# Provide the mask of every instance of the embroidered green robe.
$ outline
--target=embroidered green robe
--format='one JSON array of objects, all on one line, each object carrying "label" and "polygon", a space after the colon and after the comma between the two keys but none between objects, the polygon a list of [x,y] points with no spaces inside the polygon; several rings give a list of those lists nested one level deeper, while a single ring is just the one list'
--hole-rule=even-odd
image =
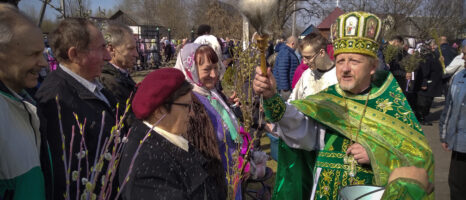
[{"label": "embroidered green robe", "polygon": [[[399,86],[391,73],[381,71],[374,76],[365,114],[362,120],[361,131],[357,132],[367,98],[365,95],[354,95],[344,92],[338,85],[334,85],[319,93],[308,97],[304,100],[298,100],[291,102],[299,111],[326,126],[325,149],[313,152],[290,148],[284,142],[280,141],[279,161],[274,195],[274,199],[309,199],[313,183],[313,178],[310,174],[315,174],[315,169],[321,168],[315,195],[315,199],[336,199],[338,190],[342,187],[349,184],[347,169],[348,165],[344,165],[342,157],[348,146],[350,137],[354,139],[366,149],[371,162],[369,166],[359,166],[357,171],[355,184],[376,185],[386,187],[383,199],[433,199],[433,193],[427,195],[414,180],[400,179],[387,185],[390,173],[396,168],[406,166],[414,166],[426,169],[428,173],[430,182],[434,183],[434,168],[432,152],[424,136],[420,126]],[[274,122],[279,121],[285,113],[286,105],[278,96],[265,100],[264,104],[267,120]]]}]

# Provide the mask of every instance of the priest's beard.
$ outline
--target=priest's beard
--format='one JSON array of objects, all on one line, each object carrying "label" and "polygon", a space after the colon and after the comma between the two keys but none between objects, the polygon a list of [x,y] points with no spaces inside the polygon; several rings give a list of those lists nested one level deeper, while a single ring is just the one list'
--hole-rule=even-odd
[{"label": "priest's beard", "polygon": [[351,84],[341,84],[339,85],[341,89],[347,92],[354,93],[352,92],[355,87],[354,83],[349,83]]}]

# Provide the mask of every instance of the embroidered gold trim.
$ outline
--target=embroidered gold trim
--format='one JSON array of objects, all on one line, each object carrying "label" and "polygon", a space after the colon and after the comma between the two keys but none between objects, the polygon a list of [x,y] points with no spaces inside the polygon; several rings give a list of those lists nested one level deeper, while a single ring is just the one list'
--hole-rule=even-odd
[{"label": "embroidered gold trim", "polygon": [[[317,167],[326,168],[336,169],[343,170],[349,170],[349,166],[347,165],[342,164],[338,163],[333,163],[318,161],[316,161],[316,165]],[[357,171],[359,172],[363,172],[369,174],[373,174],[373,171],[371,170],[365,169],[358,165],[357,167]]]}]

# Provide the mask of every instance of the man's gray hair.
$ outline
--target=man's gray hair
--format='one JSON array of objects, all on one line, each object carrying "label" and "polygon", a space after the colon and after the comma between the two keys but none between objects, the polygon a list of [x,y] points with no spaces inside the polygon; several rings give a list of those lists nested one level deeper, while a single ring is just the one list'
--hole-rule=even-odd
[{"label": "man's gray hair", "polygon": [[15,24],[17,24],[18,20],[22,19],[28,21],[29,21],[27,17],[23,14],[14,6],[8,3],[0,3],[0,52],[1,52],[7,49],[12,38],[13,38],[14,32],[14,28]]},{"label": "man's gray hair", "polygon": [[[11,40],[11,39],[13,35],[11,28],[11,27],[1,21],[0,23],[0,51],[3,51],[8,45]],[[0,19],[1,20],[1,17]]]},{"label": "man's gray hair", "polygon": [[128,26],[121,24],[116,23],[112,23],[108,25],[103,31],[104,38],[107,44],[109,44],[115,47],[118,46],[122,45],[125,41],[124,42],[124,37],[128,34],[132,36],[133,32],[132,31]]}]

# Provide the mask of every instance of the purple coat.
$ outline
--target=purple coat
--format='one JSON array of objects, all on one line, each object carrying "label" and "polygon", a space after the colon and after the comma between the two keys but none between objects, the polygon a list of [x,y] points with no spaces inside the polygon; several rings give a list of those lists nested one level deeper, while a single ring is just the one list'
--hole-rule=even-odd
[{"label": "purple coat", "polygon": [[[230,168],[230,174],[234,173],[233,169],[235,162],[232,157],[234,153],[238,148],[237,144],[231,139],[229,131],[227,126],[223,124],[221,116],[218,113],[210,103],[208,99],[202,95],[195,92],[193,92],[196,96],[203,104],[211,120],[215,133],[216,133],[219,150],[225,173]],[[238,191],[236,196],[236,200],[241,199],[241,186],[238,186]],[[228,167],[227,164],[227,158],[225,154],[226,149],[228,144]],[[224,139],[226,135],[226,145]]]},{"label": "purple coat", "polygon": [[[234,166],[234,162],[231,156],[237,149],[237,145],[232,141],[231,137],[226,137],[226,139],[227,145],[225,144],[224,140],[224,136],[228,136],[230,135],[228,131],[227,127],[223,127],[223,123],[221,117],[211,104],[207,98],[195,92],[194,93],[199,100],[203,103],[211,121],[215,132],[217,137],[218,147],[219,145],[219,151],[221,155],[222,161],[224,168],[225,172],[227,169],[227,160],[225,154],[226,146],[228,145],[228,157],[230,170]],[[224,134],[224,130],[226,131]]]}]

